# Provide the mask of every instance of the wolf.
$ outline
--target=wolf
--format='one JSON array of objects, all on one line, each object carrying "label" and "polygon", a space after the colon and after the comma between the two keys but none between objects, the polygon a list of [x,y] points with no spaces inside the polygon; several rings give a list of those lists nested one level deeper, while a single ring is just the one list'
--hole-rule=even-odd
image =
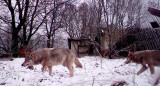
[{"label": "wolf", "polygon": [[[137,64],[141,64],[142,66],[142,67],[137,73],[137,75],[141,74],[143,72],[149,67],[151,73],[152,74],[154,74],[154,66],[160,66],[160,50],[142,50],[144,51],[139,51],[132,53],[134,52],[129,51],[128,57],[130,57],[124,62],[127,64],[131,62],[131,61],[137,63]],[[148,67],[146,66],[147,64],[148,66]]]},{"label": "wolf", "polygon": [[22,66],[32,66],[38,64],[42,64],[42,69],[41,67],[42,72],[45,72],[47,69],[48,67],[49,71],[49,75],[53,76],[52,75],[52,66],[58,65],[62,65],[67,67],[70,73],[70,77],[74,76],[73,73],[73,64],[74,62],[76,66],[82,68],[82,65],[76,56],[70,49],[64,48],[53,49],[51,48],[43,48],[32,52],[26,52],[26,55],[25,60],[22,64]]},{"label": "wolf", "polygon": [[157,74],[155,74],[155,77],[154,75],[153,80],[152,85],[154,86],[158,86],[158,85],[160,78],[160,72],[159,70]]}]

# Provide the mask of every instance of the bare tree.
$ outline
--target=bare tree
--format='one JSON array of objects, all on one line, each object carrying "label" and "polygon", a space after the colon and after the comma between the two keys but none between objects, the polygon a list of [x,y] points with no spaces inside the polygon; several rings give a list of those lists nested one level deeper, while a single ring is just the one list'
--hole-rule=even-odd
[{"label": "bare tree", "polygon": [[[27,16],[29,5],[29,0],[22,0],[24,1],[17,0],[14,2],[11,0],[2,0],[1,3],[2,5],[3,3],[3,7],[4,5],[6,10],[7,8],[10,14],[8,15],[10,16],[1,16],[1,19],[8,24],[11,28],[12,38],[12,43],[11,41],[12,45],[11,48],[12,52],[12,56],[17,57],[18,55],[18,34],[22,28],[22,27],[25,23],[27,18]],[[7,19],[7,20],[4,19],[8,18]]]},{"label": "bare tree", "polygon": [[[105,23],[107,28],[107,32],[104,34],[108,34],[106,36],[108,37],[108,41],[109,51],[112,51],[113,50],[112,46],[113,46],[116,35],[115,32],[118,29],[122,29],[129,28],[136,24],[139,24],[139,22],[141,14],[142,4],[140,0],[101,0],[100,3],[102,4],[103,8],[103,15]],[[112,58],[110,55],[109,58]]]},{"label": "bare tree", "polygon": [[[106,28],[107,27],[105,34],[108,38],[108,42],[109,50],[111,50],[117,35],[115,30],[120,29],[129,28],[135,25],[139,24],[141,16],[141,11],[142,5],[140,1],[141,0],[92,0],[89,4],[85,2],[80,4],[81,5],[77,7],[72,1],[68,0],[30,0],[32,1],[26,0],[18,0],[14,1],[8,0],[1,0],[0,3],[0,9],[6,9],[8,10],[1,10],[2,14],[0,16],[0,24],[1,22],[0,28],[3,33],[10,34],[12,39],[11,44],[11,50],[13,54],[11,55],[16,56],[17,56],[18,48],[19,43],[22,43],[19,45],[27,46],[31,40],[36,39],[33,37],[42,37],[39,35],[35,35],[39,29],[46,36],[47,40],[47,47],[53,47],[54,39],[56,32],[59,28],[65,27],[66,32],[69,34],[70,38],[89,38],[95,41],[95,37],[99,37],[100,40],[102,27],[104,24]],[[40,43],[41,39],[37,40],[35,44],[36,44]],[[4,28],[9,27],[9,30]],[[1,36],[1,40],[3,40],[2,38]]]},{"label": "bare tree", "polygon": [[38,31],[39,27],[43,24],[43,20],[39,19],[39,22],[38,19],[40,14],[41,8],[39,2],[39,0],[33,0],[35,1],[30,1],[29,6],[26,23],[23,24],[23,28],[20,34],[19,33],[20,38],[21,46],[27,46],[32,36]]},{"label": "bare tree", "polygon": [[[1,29],[0,31],[0,35],[1,33],[0,38],[0,54],[5,54],[9,55],[11,52],[11,34],[3,31]],[[9,29],[11,28],[7,28],[5,29]]]},{"label": "bare tree", "polygon": [[158,0],[149,0],[148,2],[148,6],[149,6],[156,9],[160,9],[160,1]]},{"label": "bare tree", "polygon": [[100,27],[101,17],[101,9],[100,9],[98,4],[93,2],[92,4],[91,2],[89,6],[88,4],[84,2],[85,3],[80,4],[80,6],[78,7],[72,3],[69,3],[65,5],[65,10],[66,10],[63,15],[63,21],[66,28],[67,33],[69,34],[70,38],[90,38],[94,39],[97,34],[97,30],[99,30],[98,28]]},{"label": "bare tree", "polygon": [[49,13],[50,14],[55,10],[53,9],[49,9],[46,13],[45,10],[45,4],[42,4],[45,2],[42,0],[34,0],[36,1],[31,1],[30,4],[28,16],[27,21],[23,26],[23,35],[21,39],[22,43],[23,46],[27,46],[32,36],[41,28],[43,28],[43,25],[47,18],[48,15],[49,17]]},{"label": "bare tree", "polygon": [[83,37],[87,36],[88,32],[87,34],[88,31],[87,26],[89,22],[89,17],[88,19],[89,14],[88,16],[89,7],[88,4],[84,2],[85,3],[82,3],[79,7],[79,16],[81,19],[82,23],[80,24],[82,24],[82,28],[81,32],[82,36],[80,37],[85,38]]},{"label": "bare tree", "polygon": [[8,31],[3,28],[2,30],[6,32],[10,32],[10,33],[12,36],[12,47],[11,45],[12,56],[17,57],[18,55],[18,47],[19,41],[20,39],[21,45],[26,46],[27,46],[31,38],[38,30],[42,25],[44,22],[44,21],[48,15],[49,14],[52,12],[52,9],[45,14],[47,15],[42,14],[43,8],[43,4],[41,7],[40,0],[28,1],[30,0],[18,0],[14,1],[10,0],[2,0],[1,3],[3,8],[8,9],[6,12],[7,14],[7,12],[11,13],[9,15],[3,14],[1,14],[0,18],[6,25],[11,27],[10,31]]},{"label": "bare tree", "polygon": [[80,18],[79,18],[77,9],[76,5],[75,5],[71,3],[67,3],[66,5],[65,3],[65,10],[62,16],[63,20],[62,23],[63,21],[63,26],[65,26],[66,31],[70,37],[71,38],[80,38],[81,34],[80,35],[81,29],[80,31],[81,27],[80,29],[81,22]]},{"label": "bare tree", "polygon": [[[70,0],[65,1],[51,0],[31,0],[32,1],[26,0],[18,0],[14,1],[10,0],[2,0],[0,3],[1,4],[0,9],[5,9],[7,10],[2,10],[0,11],[5,12],[0,15],[0,23],[2,23],[1,28],[0,28],[3,32],[8,33],[11,35],[12,41],[11,40],[12,47],[11,45],[12,56],[15,56],[15,58],[18,54],[18,46],[20,42],[21,44],[19,45],[23,46],[27,46],[29,43],[29,42],[33,36],[40,28],[44,28],[44,25],[48,26],[46,27],[47,37],[50,39],[54,35],[56,30],[61,26],[61,19],[60,14],[62,14],[63,10],[59,8],[63,8],[63,4],[68,2]],[[6,26],[10,27],[10,29],[5,29]],[[47,1],[48,5],[44,4],[45,1]],[[39,43],[38,40],[36,44]],[[47,22],[48,24],[45,23]]]},{"label": "bare tree", "polygon": [[45,20],[45,24],[44,22],[45,25],[46,35],[48,39],[47,42],[47,47],[53,47],[55,32],[57,30],[61,27],[62,27],[61,23],[62,19],[61,15],[63,12],[63,5],[69,1],[65,1],[51,0],[47,0],[49,1],[45,0],[44,4],[45,10],[44,8],[44,12],[46,15],[50,8],[51,10],[52,8],[52,11]]}]

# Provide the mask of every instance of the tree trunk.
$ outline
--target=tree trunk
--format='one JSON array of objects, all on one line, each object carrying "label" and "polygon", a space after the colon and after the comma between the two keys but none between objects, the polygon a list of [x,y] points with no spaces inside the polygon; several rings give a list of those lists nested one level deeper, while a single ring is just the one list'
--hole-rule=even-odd
[{"label": "tree trunk", "polygon": [[47,45],[48,48],[51,48],[51,38],[52,37],[48,36]]},{"label": "tree trunk", "polygon": [[14,30],[13,29],[12,37],[12,41],[11,52],[12,52],[11,56],[16,57],[18,57],[18,31]]}]

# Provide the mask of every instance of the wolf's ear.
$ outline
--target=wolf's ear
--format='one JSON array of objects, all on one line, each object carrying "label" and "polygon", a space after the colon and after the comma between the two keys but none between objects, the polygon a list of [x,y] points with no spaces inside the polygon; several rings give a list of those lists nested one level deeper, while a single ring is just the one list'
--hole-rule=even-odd
[{"label": "wolf's ear", "polygon": [[30,51],[26,50],[25,54],[28,56],[29,54],[30,56]]},{"label": "wolf's ear", "polygon": [[25,55],[28,56],[31,54],[31,50],[27,48],[25,50]]},{"label": "wolf's ear", "polygon": [[128,57],[131,58],[134,56],[134,53],[130,51],[129,52]]},{"label": "wolf's ear", "polygon": [[35,53],[31,53],[31,56],[34,61],[36,58],[36,57]]}]

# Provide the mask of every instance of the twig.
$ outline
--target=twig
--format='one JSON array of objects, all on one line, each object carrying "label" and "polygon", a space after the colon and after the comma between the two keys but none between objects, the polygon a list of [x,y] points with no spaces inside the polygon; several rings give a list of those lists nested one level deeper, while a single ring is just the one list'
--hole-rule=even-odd
[{"label": "twig", "polygon": [[94,85],[95,78],[94,76],[92,86]]},{"label": "twig", "polygon": [[[99,46],[101,46],[95,41],[93,41],[94,46],[96,49],[96,50],[100,56],[101,57],[100,62],[101,60],[101,69],[102,67],[102,54],[99,52],[97,47],[96,44]],[[115,75],[114,75],[107,64],[106,65],[107,67],[115,79],[116,79]]]},{"label": "twig", "polygon": [[100,58],[101,67],[102,69],[102,58],[103,56],[102,55],[99,51],[96,45],[98,45],[101,49],[101,46],[95,41],[93,41],[94,47],[95,47],[98,54],[99,54],[101,59]]}]

